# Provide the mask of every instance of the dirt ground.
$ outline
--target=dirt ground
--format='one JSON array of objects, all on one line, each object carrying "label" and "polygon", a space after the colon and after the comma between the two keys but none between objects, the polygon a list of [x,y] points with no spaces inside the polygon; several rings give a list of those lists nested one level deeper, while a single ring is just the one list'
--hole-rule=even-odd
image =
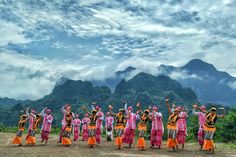
[{"label": "dirt ground", "polygon": [[[196,143],[187,143],[185,150],[180,150],[176,152],[172,152],[168,151],[165,147],[165,143],[163,143],[162,149],[155,149],[147,148],[147,151],[139,151],[136,147],[130,148],[124,148],[121,150],[114,150],[114,142],[106,142],[104,138],[101,144],[92,149],[87,147],[87,143],[83,141],[79,141],[75,142],[69,147],[64,147],[60,144],[57,144],[57,135],[51,135],[50,139],[48,144],[46,145],[39,143],[33,146],[28,146],[24,145],[20,147],[12,145],[11,142],[15,134],[9,133],[0,133],[0,157],[59,157],[103,157],[101,156],[110,157],[149,157],[147,156],[156,157],[213,157],[211,156],[218,157],[236,157],[236,150],[222,147],[221,144],[216,144],[217,148],[214,155],[210,154],[206,154],[205,152],[199,151]],[[37,141],[40,142],[39,136],[37,136]],[[147,141],[147,146],[149,147],[149,141]],[[137,144],[135,143],[134,147]]]}]

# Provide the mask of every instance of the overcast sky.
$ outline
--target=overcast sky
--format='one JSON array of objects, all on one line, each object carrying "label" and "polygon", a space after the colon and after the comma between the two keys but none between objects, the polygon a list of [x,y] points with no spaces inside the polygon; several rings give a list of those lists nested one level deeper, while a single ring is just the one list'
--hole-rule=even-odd
[{"label": "overcast sky", "polygon": [[128,66],[132,65],[142,70],[150,71],[160,64],[165,64],[177,66],[182,66],[190,60],[195,58],[199,58],[214,65],[217,69],[228,72],[236,77],[236,0],[148,0],[144,1],[138,0],[69,0],[49,2],[46,0],[24,0],[18,1],[4,0],[0,0],[0,97],[9,97],[19,99],[36,99],[50,93],[56,82],[60,77],[64,76],[77,80],[102,79],[112,76],[115,70],[122,70]]}]

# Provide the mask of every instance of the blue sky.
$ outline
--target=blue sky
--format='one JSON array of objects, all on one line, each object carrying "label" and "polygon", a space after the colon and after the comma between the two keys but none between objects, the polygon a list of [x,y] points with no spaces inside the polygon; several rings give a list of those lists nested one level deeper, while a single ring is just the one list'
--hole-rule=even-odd
[{"label": "blue sky", "polygon": [[41,0],[23,0],[15,2],[8,0],[0,0],[0,71],[1,75],[0,80],[0,97],[10,97],[18,99],[36,99],[50,93],[56,82],[60,77],[64,76],[74,79],[88,80],[93,79],[102,79],[112,76],[115,71],[124,69],[130,65],[134,66],[143,71],[154,72],[157,65],[164,64],[180,66],[186,63],[193,58],[199,58],[205,61],[213,64],[220,70],[226,71],[232,75],[236,76],[236,0],[216,0],[212,1],[198,0],[124,0],[59,0],[55,1]]}]

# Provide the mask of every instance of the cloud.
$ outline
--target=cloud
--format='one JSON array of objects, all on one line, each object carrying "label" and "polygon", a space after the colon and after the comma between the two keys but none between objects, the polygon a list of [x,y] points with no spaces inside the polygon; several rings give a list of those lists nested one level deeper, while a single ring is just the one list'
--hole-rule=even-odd
[{"label": "cloud", "polygon": [[234,90],[236,90],[236,81],[234,82],[230,82],[229,81],[228,86]]},{"label": "cloud", "polygon": [[[112,71],[115,71],[109,64],[109,63],[105,65],[95,64],[92,66],[89,64],[81,61],[81,62],[65,60],[62,61],[58,60],[49,60],[45,58],[32,58],[34,57],[12,52],[0,52],[0,68],[1,76],[0,80],[1,84],[0,95],[3,97],[13,97],[19,99],[37,99],[45,95],[50,93],[56,82],[61,77],[65,76],[71,79],[78,80],[103,79],[113,75]],[[107,60],[107,57],[104,58]]]},{"label": "cloud", "polygon": [[[236,48],[236,8],[235,1],[231,0],[199,1],[201,0],[170,0],[166,1],[158,0],[153,0],[107,1],[101,0],[57,1],[49,1],[45,0],[28,2],[27,0],[13,2],[0,2],[0,55],[1,73],[3,73],[0,84],[2,88],[0,94],[0,96],[7,96],[21,99],[26,98],[31,98],[35,99],[44,95],[50,92],[54,85],[56,80],[63,76],[69,77],[75,79],[80,79],[87,80],[96,78],[100,80],[113,75],[116,70],[122,70],[129,66],[137,67],[138,71],[145,71],[155,75],[159,73],[156,67],[161,64],[177,66],[182,66],[190,60],[194,58],[200,58],[207,62],[214,64],[219,70],[226,71],[235,76],[236,76],[236,65],[234,60]],[[174,78],[189,77],[197,77],[195,76],[188,76],[184,73],[173,72],[170,76]],[[25,84],[32,92],[31,96],[24,90],[20,88],[20,84]],[[8,89],[8,86],[12,88],[17,86],[16,93]],[[40,86],[34,86],[35,82],[39,82]],[[10,79],[12,83],[6,82]]]},{"label": "cloud", "polygon": [[27,39],[25,35],[23,33],[24,29],[13,23],[4,21],[2,20],[0,20],[0,29],[1,27],[0,32],[1,37],[0,40],[0,46],[4,46],[10,43],[17,44],[24,44],[30,42],[30,39]]}]

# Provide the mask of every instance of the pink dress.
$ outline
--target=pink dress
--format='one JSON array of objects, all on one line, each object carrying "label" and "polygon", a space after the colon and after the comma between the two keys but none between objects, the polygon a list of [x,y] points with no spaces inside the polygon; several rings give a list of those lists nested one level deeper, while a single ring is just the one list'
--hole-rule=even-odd
[{"label": "pink dress", "polygon": [[53,120],[53,116],[52,115],[48,115],[44,114],[43,116],[43,120],[42,129],[41,138],[42,140],[46,140],[47,141],[49,136],[49,132],[50,133]]},{"label": "pink dress", "polygon": [[110,116],[109,116],[105,118],[107,119],[106,120],[105,127],[112,127],[113,129],[114,117]]},{"label": "pink dress", "polygon": [[72,123],[73,127],[73,129],[74,141],[77,141],[79,138],[80,130],[81,120],[79,119],[74,119]]},{"label": "pink dress", "polygon": [[83,140],[87,140],[88,138],[88,125],[90,121],[90,119],[85,117],[82,119],[82,136]]},{"label": "pink dress", "polygon": [[158,112],[153,112],[152,115],[152,124],[151,135],[151,139],[150,141],[152,146],[156,146],[160,147],[162,143],[162,139],[164,131],[164,129],[162,119],[162,113]]},{"label": "pink dress", "polygon": [[184,144],[186,140],[187,132],[187,128],[186,119],[188,116],[188,114],[187,113],[182,111],[183,112],[180,112],[178,116],[179,116],[179,118],[177,122],[177,131],[178,131],[176,136],[177,136],[178,145],[179,144]]},{"label": "pink dress", "polygon": [[205,144],[204,143],[204,134],[205,136],[204,131],[204,126],[206,119],[206,114],[202,112],[195,112],[194,108],[193,110],[193,114],[198,116],[199,129],[198,132],[198,143],[201,145]]},{"label": "pink dress", "polygon": [[124,134],[122,138],[123,142],[128,144],[131,145],[133,143],[134,139],[135,132],[136,126],[136,121],[138,116],[134,113],[132,113],[126,112],[127,117],[127,121],[126,126],[124,132]]},{"label": "pink dress", "polygon": [[95,135],[96,141],[99,145],[101,141],[102,128],[103,129],[102,123],[104,119],[104,115],[102,111],[100,111],[97,113],[97,117],[98,115],[99,117],[96,122],[96,128]]},{"label": "pink dress", "polygon": [[[105,127],[108,128],[108,127],[111,128],[111,131],[109,131],[111,134],[111,139],[113,139],[113,129],[114,117],[112,116],[107,116],[106,119]],[[106,135],[108,135],[108,132],[106,128]]]}]

